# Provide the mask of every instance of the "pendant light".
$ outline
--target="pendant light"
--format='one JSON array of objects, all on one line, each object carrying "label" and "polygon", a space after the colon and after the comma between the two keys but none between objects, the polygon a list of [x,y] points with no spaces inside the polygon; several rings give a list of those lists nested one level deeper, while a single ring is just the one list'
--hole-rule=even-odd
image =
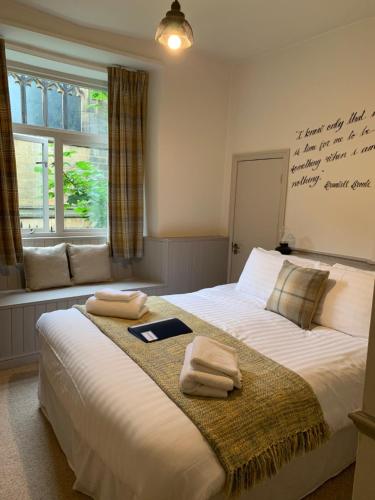
[{"label": "pendant light", "polygon": [[166,13],[166,17],[163,18],[159,25],[154,39],[161,44],[169,47],[170,49],[175,50],[189,48],[193,43],[193,32],[191,26],[185,18],[185,16],[181,9],[180,3],[176,0],[171,4],[171,9]]}]

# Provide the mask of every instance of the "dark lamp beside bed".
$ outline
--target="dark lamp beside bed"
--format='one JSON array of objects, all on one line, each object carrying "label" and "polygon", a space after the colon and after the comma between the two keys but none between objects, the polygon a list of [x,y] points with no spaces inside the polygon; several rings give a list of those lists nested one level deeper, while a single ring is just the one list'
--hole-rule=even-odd
[{"label": "dark lamp beside bed", "polygon": [[295,238],[291,232],[288,228],[284,228],[283,232],[281,234],[280,242],[278,247],[274,249],[284,255],[289,255],[292,253],[292,249],[295,245]]},{"label": "dark lamp beside bed", "polygon": [[274,249],[284,255],[288,255],[292,253],[292,249],[289,246],[288,242],[280,242],[279,246]]}]

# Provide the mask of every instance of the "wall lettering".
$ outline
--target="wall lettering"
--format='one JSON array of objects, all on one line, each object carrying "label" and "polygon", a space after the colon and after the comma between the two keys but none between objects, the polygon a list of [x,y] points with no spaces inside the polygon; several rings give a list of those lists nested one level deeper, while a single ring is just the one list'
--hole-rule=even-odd
[{"label": "wall lettering", "polygon": [[[290,178],[291,188],[311,188],[329,191],[342,189],[350,192],[373,187],[374,179],[360,178],[360,172],[353,171],[353,178],[340,178],[340,164],[361,155],[367,155],[375,152],[375,123],[375,110],[369,112],[365,109],[351,111],[347,116],[338,117],[331,121],[302,129],[296,131],[296,146],[292,154],[290,166],[291,180]],[[364,145],[362,141],[369,141]]]}]

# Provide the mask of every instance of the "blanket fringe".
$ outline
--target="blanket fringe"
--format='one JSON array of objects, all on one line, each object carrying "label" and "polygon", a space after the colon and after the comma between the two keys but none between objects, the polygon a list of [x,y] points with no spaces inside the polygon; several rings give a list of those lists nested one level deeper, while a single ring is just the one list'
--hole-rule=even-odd
[{"label": "blanket fringe", "polygon": [[299,454],[305,453],[313,450],[328,440],[330,433],[327,423],[323,421],[315,426],[302,432],[289,436],[285,439],[273,445],[257,456],[252,458],[248,463],[227,474],[225,486],[225,492],[228,497],[238,497],[243,489],[248,489],[257,483],[276,474],[281,467]]}]

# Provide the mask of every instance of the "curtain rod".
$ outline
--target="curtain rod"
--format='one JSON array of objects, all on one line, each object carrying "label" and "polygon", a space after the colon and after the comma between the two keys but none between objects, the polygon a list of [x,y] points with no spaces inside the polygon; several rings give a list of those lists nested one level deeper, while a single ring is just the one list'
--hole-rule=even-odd
[{"label": "curtain rod", "polygon": [[112,64],[107,67],[109,67],[123,69],[125,69],[129,71],[135,72],[139,71],[143,71],[144,70],[139,70],[135,68],[132,68],[118,64]]}]

